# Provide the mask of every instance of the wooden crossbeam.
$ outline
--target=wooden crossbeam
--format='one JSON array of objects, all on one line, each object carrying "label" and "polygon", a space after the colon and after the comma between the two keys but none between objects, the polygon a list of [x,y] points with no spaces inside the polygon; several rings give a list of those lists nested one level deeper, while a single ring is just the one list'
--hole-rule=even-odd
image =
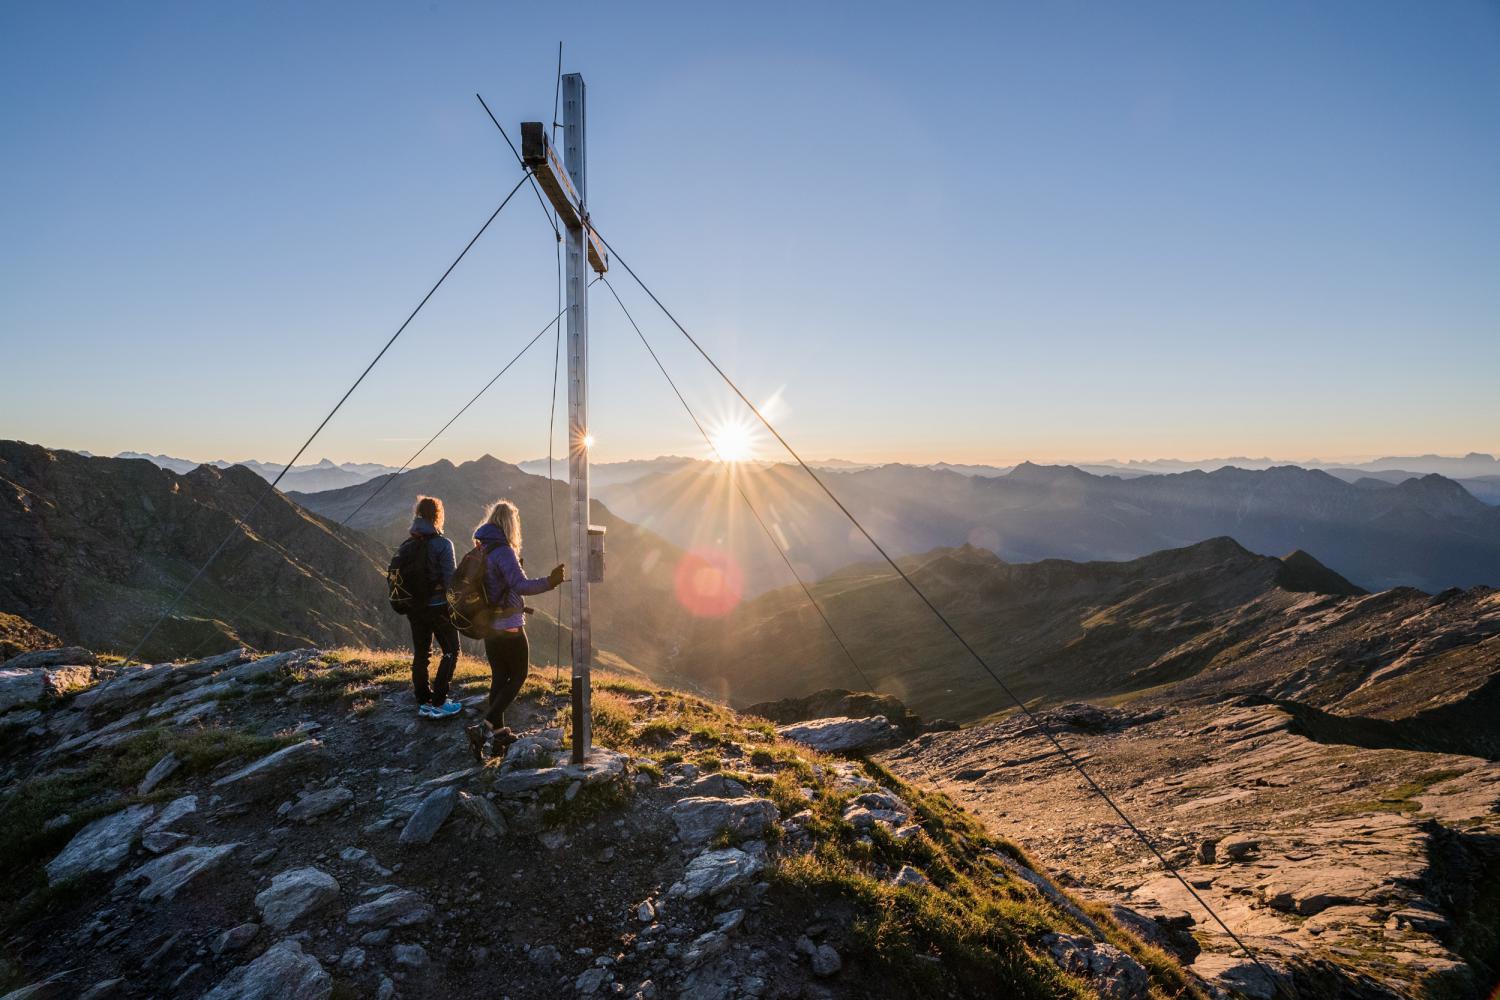
[{"label": "wooden crossbeam", "polygon": [[531,169],[543,192],[552,204],[562,222],[570,229],[586,228],[589,264],[597,273],[602,274],[608,271],[608,254],[602,243],[590,228],[585,226],[587,216],[578,193],[562,163],[562,159],[550,141],[542,122],[523,122],[521,126],[522,162]]}]

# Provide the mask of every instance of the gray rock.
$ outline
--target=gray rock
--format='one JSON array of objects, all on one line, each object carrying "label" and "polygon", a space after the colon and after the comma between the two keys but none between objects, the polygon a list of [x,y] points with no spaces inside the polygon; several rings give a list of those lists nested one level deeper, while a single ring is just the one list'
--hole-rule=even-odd
[{"label": "gray rock", "polygon": [[55,974],[42,981],[25,986],[4,995],[0,1000],[53,1000],[62,996],[64,991],[59,984],[73,975],[73,970],[67,970]]},{"label": "gray rock", "polygon": [[1189,969],[1208,983],[1255,1000],[1276,1000],[1285,989],[1290,996],[1291,977],[1285,968],[1262,956],[1259,962],[1247,957],[1237,957],[1221,953],[1205,952],[1198,957]]},{"label": "gray rock", "polygon": [[810,959],[813,973],[820,977],[832,976],[842,969],[842,961],[840,955],[831,945],[824,943],[817,946]]},{"label": "gray rock", "polygon": [[198,800],[196,795],[190,794],[175,799],[166,806],[149,828],[150,831],[163,831],[182,819],[197,812]]},{"label": "gray rock", "polygon": [[591,967],[579,975],[574,983],[574,987],[578,994],[585,996],[595,994],[611,975],[607,969],[599,967]]},{"label": "gray rock", "polygon": [[305,954],[297,941],[288,939],[275,944],[254,961],[231,972],[200,1000],[329,1000],[333,987],[332,978],[315,958]]},{"label": "gray rock", "polygon": [[429,843],[451,814],[457,802],[457,790],[450,786],[444,786],[433,791],[424,798],[403,829],[399,839],[403,845],[424,845]]},{"label": "gray rock", "polygon": [[732,839],[739,840],[760,837],[779,820],[778,810],[768,798],[713,798],[696,796],[681,799],[668,810],[677,828],[679,837],[686,845],[695,846],[708,843],[723,833],[728,833]]},{"label": "gray rock", "polygon": [[395,993],[395,982],[388,977],[382,977],[378,986],[376,994],[377,1000],[393,1000]]},{"label": "gray rock", "polygon": [[688,785],[687,790],[691,795],[704,797],[723,798],[742,798],[750,794],[743,784],[720,773],[715,773],[702,776]]},{"label": "gray rock", "polygon": [[26,670],[71,665],[82,665],[91,666],[97,663],[95,655],[84,647],[70,646],[23,653],[4,661],[3,667],[7,670]]},{"label": "gray rock", "polygon": [[673,885],[669,891],[670,896],[692,900],[721,894],[748,883],[764,869],[764,858],[733,847],[703,852],[689,863],[681,880]]},{"label": "gray rock", "polygon": [[541,967],[551,967],[562,959],[558,949],[552,945],[543,945],[531,948],[527,954],[531,963]]},{"label": "gray rock", "polygon": [[340,955],[339,964],[341,968],[353,970],[362,968],[366,961],[366,952],[362,948],[355,946],[350,946]]},{"label": "gray rock", "polygon": [[238,951],[250,943],[259,933],[260,926],[252,922],[247,922],[225,931],[216,938],[212,948],[214,955],[221,955],[228,952]]},{"label": "gray rock", "polygon": [[485,797],[464,792],[459,792],[458,800],[467,812],[480,822],[483,829],[493,837],[504,837],[508,831],[508,825],[496,806]]},{"label": "gray rock", "polygon": [[1147,1000],[1150,982],[1147,971],[1135,959],[1109,944],[1079,935],[1051,933],[1042,937],[1040,942],[1061,969],[1086,980],[1103,1000]]},{"label": "gray rock", "polygon": [[45,671],[40,669],[7,669],[0,669],[0,712],[27,705],[40,701],[46,693],[46,683]]},{"label": "gray rock", "polygon": [[903,864],[893,879],[893,883],[899,887],[920,886],[927,886],[931,884],[928,878],[922,872],[908,864]]},{"label": "gray rock", "polygon": [[398,944],[393,947],[393,958],[397,965],[413,969],[423,969],[429,964],[430,960],[428,953],[421,945],[414,944]]},{"label": "gray rock", "polygon": [[172,684],[184,679],[189,675],[177,671],[172,664],[147,665],[143,664],[125,668],[108,681],[79,694],[72,703],[74,707],[94,709],[104,705],[154,694]]},{"label": "gray rock", "polygon": [[213,787],[230,791],[253,790],[268,786],[278,779],[327,762],[321,741],[314,739],[309,739],[269,754],[238,770],[213,782]]},{"label": "gray rock", "polygon": [[905,741],[901,730],[881,716],[860,719],[840,717],[812,720],[779,727],[776,731],[783,737],[828,753],[860,754],[894,747]]},{"label": "gray rock", "polygon": [[375,947],[386,944],[389,940],[391,935],[391,931],[388,927],[383,929],[367,932],[361,935],[359,940],[361,944],[366,946]]},{"label": "gray rock", "polygon": [[337,900],[340,890],[337,879],[325,872],[311,866],[285,871],[274,877],[270,886],[256,895],[255,904],[266,924],[274,930],[284,930],[303,917]]},{"label": "gray rock", "polygon": [[347,922],[354,925],[370,925],[377,928],[390,927],[401,927],[430,922],[434,916],[433,908],[416,892],[406,889],[394,889],[386,892],[370,902],[355,907],[348,912]]},{"label": "gray rock", "polygon": [[313,792],[301,797],[286,813],[286,818],[295,822],[309,822],[318,817],[342,808],[353,801],[354,793],[348,788],[340,786]]},{"label": "gray rock", "polygon": [[180,847],[190,839],[186,834],[153,828],[145,833],[142,837],[142,847],[154,854],[162,854]]},{"label": "gray rock", "polygon": [[285,652],[243,663],[224,672],[224,678],[242,682],[249,682],[273,676],[317,655],[317,649],[299,649]]},{"label": "gray rock", "polygon": [[238,848],[238,842],[215,846],[187,846],[156,858],[120,878],[116,885],[127,885],[143,881],[149,883],[140,893],[138,899],[144,902],[159,898],[170,899],[193,879],[216,866]]},{"label": "gray rock", "polygon": [[168,778],[184,764],[177,759],[177,754],[170,753],[152,765],[150,771],[145,772],[145,776],[135,788],[136,795],[148,795],[155,790],[157,786]]},{"label": "gray rock", "polygon": [[63,850],[45,867],[50,885],[88,874],[113,871],[124,862],[141,830],[156,812],[152,805],[136,805],[93,821],[78,831]]},{"label": "gray rock", "polygon": [[127,981],[123,978],[112,978],[97,982],[87,990],[79,996],[78,1000],[105,1000],[118,994],[122,985]]},{"label": "gray rock", "polygon": [[429,790],[446,786],[460,784],[478,775],[482,769],[478,767],[472,767],[451,772],[423,782],[417,787],[422,790]]}]

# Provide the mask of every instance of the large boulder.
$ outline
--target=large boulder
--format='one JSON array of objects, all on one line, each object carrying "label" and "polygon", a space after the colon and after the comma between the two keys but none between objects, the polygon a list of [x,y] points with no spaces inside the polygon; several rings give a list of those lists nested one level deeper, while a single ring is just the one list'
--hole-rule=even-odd
[{"label": "large boulder", "polygon": [[89,874],[113,871],[124,862],[142,829],[155,813],[155,807],[150,805],[135,805],[96,820],[79,830],[64,849],[45,866],[50,885]]},{"label": "large boulder", "polygon": [[328,1000],[333,991],[333,980],[314,957],[305,954],[297,940],[284,940],[271,947],[251,963],[236,968],[200,1000]]},{"label": "large boulder", "polygon": [[837,717],[820,719],[779,727],[777,731],[781,736],[826,753],[863,754],[891,748],[905,741],[901,730],[882,717],[877,716],[860,719]]},{"label": "large boulder", "polygon": [[735,841],[760,837],[779,820],[779,813],[773,802],[764,798],[721,798],[696,796],[682,799],[670,808],[669,813],[677,827],[679,838],[686,844],[693,846],[703,845],[726,833]]},{"label": "large boulder", "polygon": [[312,867],[286,870],[274,877],[270,886],[256,895],[255,904],[261,915],[263,923],[275,930],[284,930],[303,917],[337,900],[341,888],[335,878],[322,870]]},{"label": "large boulder", "polygon": [[834,717],[865,718],[879,715],[901,730],[907,739],[914,738],[923,727],[922,720],[911,712],[903,702],[891,695],[869,692],[857,692],[845,689],[824,689],[808,695],[749,705],[742,714],[755,715],[780,725]]},{"label": "large boulder", "polygon": [[0,670],[0,712],[27,705],[40,701],[46,693],[45,679],[45,671],[41,669],[18,669],[6,668]]},{"label": "large boulder", "polygon": [[302,796],[285,811],[285,818],[295,822],[309,822],[318,817],[342,808],[353,801],[354,794],[348,787],[339,786],[312,792]]}]

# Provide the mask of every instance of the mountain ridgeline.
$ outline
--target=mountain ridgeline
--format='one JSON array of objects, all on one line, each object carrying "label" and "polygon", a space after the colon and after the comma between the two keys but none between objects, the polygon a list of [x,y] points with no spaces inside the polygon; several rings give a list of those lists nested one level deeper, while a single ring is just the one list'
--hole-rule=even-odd
[{"label": "mountain ridgeline", "polygon": [[[1018,563],[1045,559],[1124,560],[1227,535],[1251,551],[1277,556],[1300,548],[1311,553],[1370,591],[1408,585],[1435,592],[1453,586],[1500,585],[1500,508],[1488,506],[1452,480],[1433,474],[1397,483],[1351,483],[1325,472],[1287,466],[1255,471],[1233,468],[1125,478],[1090,474],[1077,468],[1022,464],[1004,476],[986,477],[912,466],[892,465],[850,472],[821,471],[828,485],[891,553],[908,555],[970,543]],[[614,511],[684,547],[722,547],[742,566],[750,593],[793,582],[780,560],[727,481],[733,476],[764,514],[804,577],[818,578],[873,557],[872,549],[801,470],[787,465],[723,467],[704,463],[605,487],[598,492]]]},{"label": "mountain ridgeline", "polygon": [[[385,548],[359,532],[343,528],[305,510],[278,493],[269,496],[266,481],[245,468],[202,466],[180,475],[143,460],[97,458],[15,442],[0,442],[0,473],[7,487],[0,497],[0,551],[7,572],[0,579],[0,608],[79,644],[123,652],[132,648],[232,529],[234,537],[173,613],[161,623],[139,654],[148,658],[248,644],[263,649],[306,644],[387,644],[399,641],[398,621],[384,604]],[[243,526],[234,524],[261,501]]]}]

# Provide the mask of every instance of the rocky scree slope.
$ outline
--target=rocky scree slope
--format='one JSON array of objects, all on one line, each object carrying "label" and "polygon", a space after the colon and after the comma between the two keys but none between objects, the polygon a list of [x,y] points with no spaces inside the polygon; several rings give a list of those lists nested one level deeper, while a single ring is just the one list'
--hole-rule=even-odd
[{"label": "rocky scree slope", "polygon": [[[1,891],[7,1000],[42,997],[327,1000],[331,997],[806,997],[1191,997],[1203,994],[1169,957],[1126,932],[1104,908],[1069,899],[1014,846],[991,836],[942,797],[922,793],[873,764],[830,756],[718,705],[614,675],[595,677],[596,754],[581,768],[566,763],[567,697],[560,678],[531,678],[510,720],[525,735],[503,758],[476,766],[456,721],[417,720],[409,700],[404,658],[351,650],[306,649],[257,658],[240,649],[207,659],[114,670],[59,661],[24,668],[73,673],[75,683],[5,712],[0,843],[9,871]],[[896,728],[878,719],[824,721],[800,734],[817,745],[840,742],[851,729],[886,736]],[[489,679],[484,665],[464,659],[456,688],[471,714]]]},{"label": "rocky scree slope", "polygon": [[[266,482],[247,469],[201,467],[185,474],[173,473],[144,460],[93,458],[16,442],[0,442],[0,566],[0,608],[56,633],[98,649],[123,651],[138,641],[242,515],[268,490]],[[275,493],[262,504],[140,654],[148,658],[245,641],[267,649],[314,643],[399,641],[398,620],[385,605],[384,570],[390,553],[358,532],[341,528]]]},{"label": "rocky scree slope", "polygon": [[1079,704],[1043,711],[1042,719],[1243,940],[1258,951],[1281,984],[1266,978],[1103,804],[1082,794],[1079,778],[1027,720],[1015,719],[954,732],[924,735],[881,758],[903,777],[941,788],[983,817],[993,830],[1024,843],[1079,895],[1147,917],[1163,932],[1157,943],[1174,951],[1208,982],[1268,1000],[1291,989],[1297,997],[1482,997],[1500,976],[1500,764],[1479,757],[1338,741],[1329,728],[1309,734],[1292,706],[1252,696],[1193,702],[1143,698],[1122,709]]}]

